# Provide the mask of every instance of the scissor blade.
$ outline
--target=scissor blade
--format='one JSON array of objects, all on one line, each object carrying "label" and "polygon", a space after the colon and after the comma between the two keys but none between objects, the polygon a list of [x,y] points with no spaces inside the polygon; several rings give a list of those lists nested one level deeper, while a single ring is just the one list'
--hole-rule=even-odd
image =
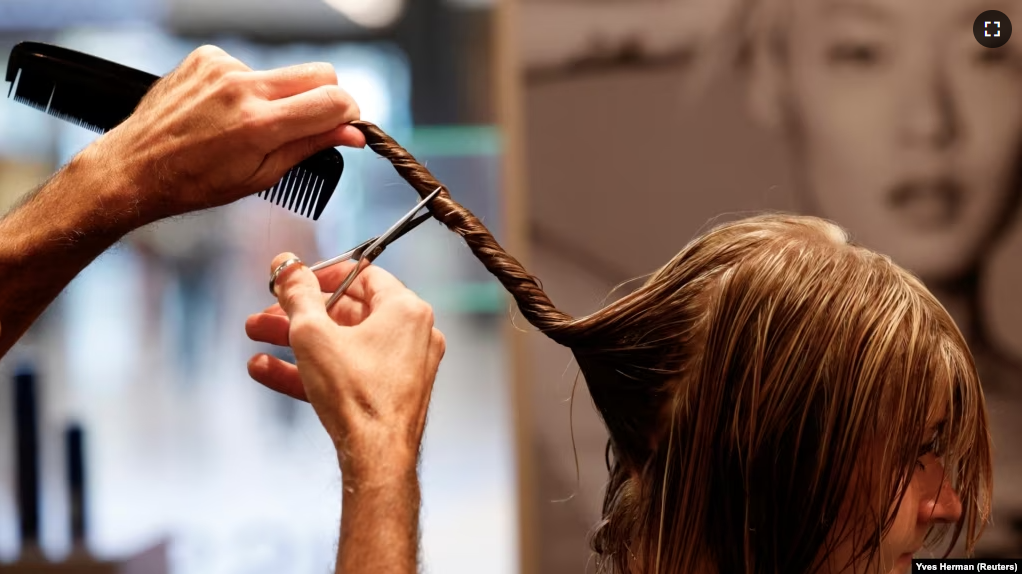
[{"label": "scissor blade", "polygon": [[416,218],[416,214],[439,194],[443,187],[439,187],[428,196],[424,198],[409,212],[390,228],[387,232],[376,238],[369,247],[365,248],[357,259],[358,261],[344,281],[329,299],[326,304],[328,309],[343,295],[362,269],[364,263],[370,263],[392,242],[431,217],[430,212]]},{"label": "scissor blade", "polygon": [[424,214],[417,219],[415,219],[416,214],[439,194],[443,187],[439,187],[428,196],[424,198],[410,211],[382,235],[369,247],[364,252],[369,256],[370,261],[381,253],[388,246],[396,240],[431,216],[429,213]]},{"label": "scissor blade", "polygon": [[364,242],[358,246],[346,252],[327,260],[317,263],[309,268],[314,272],[333,265],[352,259],[359,259],[366,248],[371,245],[379,239],[377,236]]},{"label": "scissor blade", "polygon": [[442,188],[439,187],[428,196],[424,198],[411,210],[381,236],[377,243],[369,250],[373,251],[380,246],[387,246],[407,231],[406,229],[417,213],[439,194]]},{"label": "scissor blade", "polygon": [[418,216],[412,220],[390,237],[386,244],[392,243],[420,225],[426,221],[433,218],[432,213],[426,213]]}]

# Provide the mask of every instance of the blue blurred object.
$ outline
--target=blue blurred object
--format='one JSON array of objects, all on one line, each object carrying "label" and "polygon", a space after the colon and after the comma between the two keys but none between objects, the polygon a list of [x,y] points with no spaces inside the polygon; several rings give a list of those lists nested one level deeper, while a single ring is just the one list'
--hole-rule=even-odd
[{"label": "blue blurred object", "polygon": [[154,22],[163,18],[165,3],[161,0],[91,0],[87,2],[80,0],[3,0],[0,4],[0,30],[57,30],[73,26],[101,25],[105,26]]}]

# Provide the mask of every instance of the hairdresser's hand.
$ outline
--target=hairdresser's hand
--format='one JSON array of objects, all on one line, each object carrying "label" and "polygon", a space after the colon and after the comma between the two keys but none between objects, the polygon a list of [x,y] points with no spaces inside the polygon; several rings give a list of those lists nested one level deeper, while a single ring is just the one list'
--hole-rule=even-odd
[{"label": "hairdresser's hand", "polygon": [[[249,375],[273,390],[310,402],[338,449],[344,471],[363,476],[387,471],[378,465],[416,465],[433,383],[445,349],[444,337],[434,326],[431,308],[384,269],[369,265],[328,313],[323,302],[345,277],[353,264],[341,264],[319,271],[319,278],[303,265],[291,265],[277,279],[278,304],[248,318],[245,330],[253,340],[284,346],[291,344],[298,367],[263,353],[249,360]],[[292,255],[283,253],[273,261],[272,270]]]},{"label": "hairdresser's hand", "polygon": [[83,152],[81,161],[97,166],[123,190],[122,205],[126,216],[136,219],[135,226],[187,212],[223,205],[270,187],[293,166],[320,150],[341,145],[361,147],[366,143],[361,133],[348,123],[361,117],[357,104],[337,84],[336,73],[330,64],[308,64],[258,73],[217,47],[204,46],[191,53],[177,69],[159,81],[128,120],[96,141]]},{"label": "hairdresser's hand", "polygon": [[[293,347],[297,367],[261,353],[249,361],[250,376],[268,387],[310,402],[337,447],[345,487],[342,497],[341,528],[336,571],[363,574],[415,574],[418,563],[420,492],[417,475],[417,462],[432,386],[445,349],[444,337],[433,326],[432,309],[387,272],[373,265],[364,269],[329,314],[325,308],[326,291],[333,292],[351,268],[352,264],[329,267],[317,276],[301,264],[288,267],[277,278],[278,305],[250,317],[245,327],[252,340]],[[291,256],[285,253],[274,260],[271,270]]]}]

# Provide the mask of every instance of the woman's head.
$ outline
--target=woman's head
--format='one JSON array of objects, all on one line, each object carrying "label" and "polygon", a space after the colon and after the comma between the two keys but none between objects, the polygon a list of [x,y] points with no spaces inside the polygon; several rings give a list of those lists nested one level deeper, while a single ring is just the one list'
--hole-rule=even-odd
[{"label": "woman's head", "polygon": [[[905,559],[941,532],[940,525],[964,526],[970,544],[986,515],[990,466],[984,402],[970,353],[951,319],[919,281],[882,256],[848,242],[841,228],[817,218],[771,215],[726,224],[697,239],[632,295],[587,319],[609,327],[597,330],[612,350],[648,347],[638,357],[660,355],[662,361],[644,365],[644,375],[625,357],[579,357],[595,400],[611,428],[634,429],[634,436],[612,437],[622,444],[647,444],[647,448],[630,447],[615,465],[597,546],[621,572],[694,571],[709,564],[714,572],[908,572]],[[618,413],[619,392],[649,396],[656,412]]]},{"label": "woman's head", "polygon": [[[973,269],[983,252],[1013,217],[1019,196],[1022,149],[1022,52],[1014,42],[996,50],[982,47],[973,37],[972,26],[978,14],[995,6],[983,2],[952,0],[750,0],[753,66],[749,90],[759,117],[781,128],[794,145],[801,190],[810,208],[849,227],[865,245],[883,251],[928,281],[953,279]],[[1009,5],[1000,9],[1014,18]]]},{"label": "woman's head", "polygon": [[[472,251],[514,297],[523,316],[551,338],[574,351],[594,401],[609,430],[608,461],[611,472],[602,521],[593,543],[606,569],[621,574],[672,572],[771,574],[905,571],[903,558],[949,527],[955,539],[962,530],[970,547],[986,519],[990,489],[990,447],[982,393],[970,353],[950,317],[917,279],[880,255],[850,243],[842,228],[813,217],[765,215],[719,226],[689,245],[636,291],[592,315],[575,319],[557,310],[532,276],[494,240],[484,226],[444,190],[429,208],[436,218],[465,239]],[[371,147],[389,160],[423,197],[440,184],[402,148],[372,125],[357,121]]]}]

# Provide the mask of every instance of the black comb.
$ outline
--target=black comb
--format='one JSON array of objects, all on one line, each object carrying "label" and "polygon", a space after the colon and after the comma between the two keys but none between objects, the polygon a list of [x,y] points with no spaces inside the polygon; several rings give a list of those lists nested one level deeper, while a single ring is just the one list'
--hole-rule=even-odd
[{"label": "black comb", "polygon": [[[93,56],[53,45],[24,41],[13,48],[8,64],[5,80],[11,84],[8,95],[18,102],[36,108],[53,116],[99,133],[104,133],[114,128],[130,116],[146,94],[160,77]],[[262,198],[317,221],[336,188],[344,168],[343,156],[335,149],[329,148],[314,155],[294,167],[274,186],[258,194]]]}]

